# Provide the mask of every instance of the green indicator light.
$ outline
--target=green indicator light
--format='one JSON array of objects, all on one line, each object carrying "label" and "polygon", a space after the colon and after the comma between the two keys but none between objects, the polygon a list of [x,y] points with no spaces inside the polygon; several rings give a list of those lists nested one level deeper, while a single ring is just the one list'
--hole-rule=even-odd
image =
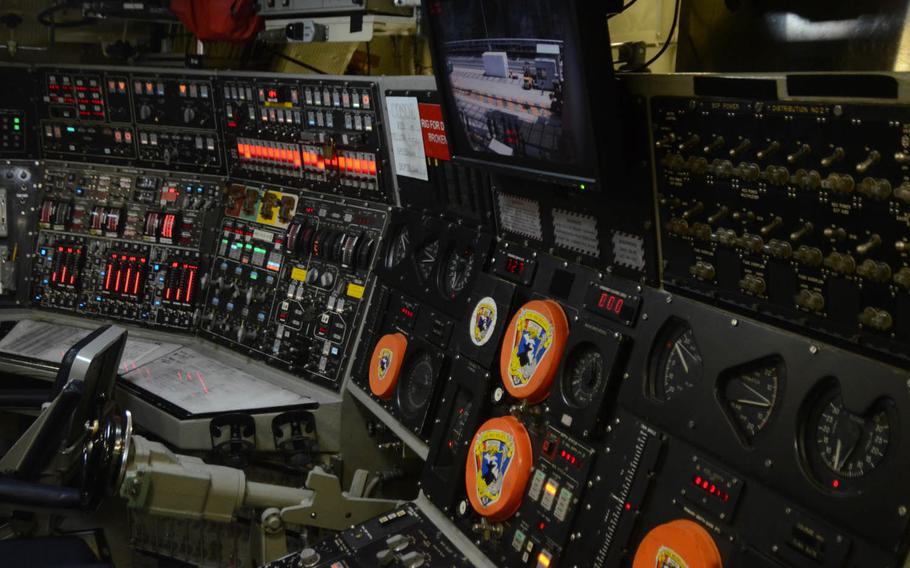
[{"label": "green indicator light", "polygon": [[75,128],[71,126],[69,126],[66,128],[68,132],[75,132]]},{"label": "green indicator light", "polygon": [[228,244],[228,239],[222,239],[222,244]]},{"label": "green indicator light", "polygon": [[251,244],[245,244],[245,246],[246,250],[250,250],[254,248],[253,247]]},{"label": "green indicator light", "polygon": [[17,124],[13,126],[13,128],[15,131],[19,131],[20,130],[20,126]]},{"label": "green indicator light", "polygon": [[266,249],[258,247],[257,246],[254,250],[254,252],[261,254],[265,254],[267,252]]},{"label": "green indicator light", "polygon": [[20,118],[16,117],[13,118],[15,124],[19,124],[20,122]]},{"label": "green indicator light", "polygon": [[253,280],[257,280],[258,278],[258,273],[256,272],[251,272],[250,275],[250,279]]},{"label": "green indicator light", "polygon": [[580,190],[585,190],[586,188],[586,184],[580,184]]}]

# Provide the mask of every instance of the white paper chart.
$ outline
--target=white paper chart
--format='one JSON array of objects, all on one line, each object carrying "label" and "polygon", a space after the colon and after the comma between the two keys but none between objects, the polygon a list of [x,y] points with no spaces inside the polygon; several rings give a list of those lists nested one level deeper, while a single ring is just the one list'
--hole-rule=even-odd
[{"label": "white paper chart", "polygon": [[[60,363],[67,350],[93,331],[88,329],[31,320],[22,320],[0,341],[0,351],[17,355],[54,363]],[[135,369],[156,358],[178,349],[181,345],[128,337],[121,359],[120,371],[124,372]]]},{"label": "white paper chart", "polygon": [[124,380],[192,414],[199,414],[305,405],[311,403],[311,399],[257,378],[239,369],[229,366],[189,348],[184,347],[123,375]]}]

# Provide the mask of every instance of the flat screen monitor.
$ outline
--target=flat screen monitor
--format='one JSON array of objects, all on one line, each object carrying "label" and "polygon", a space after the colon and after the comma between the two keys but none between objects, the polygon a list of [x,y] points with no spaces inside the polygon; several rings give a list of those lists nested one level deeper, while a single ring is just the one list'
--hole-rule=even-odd
[{"label": "flat screen monitor", "polygon": [[451,149],[456,157],[516,171],[561,178],[582,184],[595,182],[599,173],[599,155],[615,138],[615,131],[601,139],[599,130],[619,131],[615,108],[611,51],[607,28],[607,2],[577,0],[431,0],[425,4],[432,37],[433,64],[443,101]]}]

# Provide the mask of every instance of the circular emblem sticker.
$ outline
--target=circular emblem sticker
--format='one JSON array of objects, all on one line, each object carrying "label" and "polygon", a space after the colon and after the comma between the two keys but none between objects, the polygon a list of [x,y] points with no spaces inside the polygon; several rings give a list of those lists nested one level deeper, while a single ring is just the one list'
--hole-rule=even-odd
[{"label": "circular emblem sticker", "polygon": [[471,318],[469,322],[469,332],[471,340],[476,346],[480,347],[486,344],[491,338],[497,322],[497,307],[495,301],[492,297],[484,297],[478,301],[473,310]]},{"label": "circular emblem sticker", "polygon": [[467,458],[465,480],[467,493],[472,506],[477,513],[494,521],[502,521],[513,515],[519,508],[528,480],[532,463],[532,454],[530,438],[523,425],[515,417],[508,416],[489,419],[480,428],[475,435],[470,446],[471,450]]},{"label": "circular emblem sticker", "polygon": [[407,346],[407,339],[402,333],[386,334],[377,342],[370,361],[369,374],[369,382],[372,393],[379,398],[387,399],[391,398],[398,379]]},{"label": "circular emblem sticker", "polygon": [[378,372],[378,379],[380,382],[384,380],[389,370],[394,359],[394,355],[391,349],[383,348],[380,352],[379,357],[377,374]]},{"label": "circular emblem sticker", "polygon": [[702,526],[693,521],[680,519],[653,528],[641,542],[634,558],[633,568],[722,568],[722,560],[713,538]]},{"label": "circular emblem sticker", "polygon": [[514,397],[526,399],[532,403],[540,402],[547,397],[565,347],[568,331],[568,322],[564,312],[557,302],[547,300],[534,300],[523,305],[511,320],[507,334],[501,349],[500,362],[500,370],[504,386]]}]

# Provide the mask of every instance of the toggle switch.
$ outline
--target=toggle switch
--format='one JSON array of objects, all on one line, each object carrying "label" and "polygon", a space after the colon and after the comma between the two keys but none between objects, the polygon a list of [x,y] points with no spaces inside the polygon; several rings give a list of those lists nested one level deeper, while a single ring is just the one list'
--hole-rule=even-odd
[{"label": "toggle switch", "polygon": [[811,147],[807,144],[802,144],[796,151],[788,155],[786,159],[788,163],[793,164],[797,162],[802,158],[811,153]]},{"label": "toggle switch", "polygon": [[835,147],[831,155],[822,158],[820,162],[821,166],[826,168],[831,167],[835,163],[841,161],[845,156],[845,150],[841,147]]},{"label": "toggle switch", "polygon": [[769,157],[778,151],[781,145],[776,141],[772,141],[767,147],[761,150],[756,153],[756,158],[759,160],[763,160]]},{"label": "toggle switch", "polygon": [[879,162],[881,158],[881,154],[877,150],[872,150],[869,154],[865,160],[857,164],[855,170],[856,168],[857,173],[863,174],[867,172],[872,166]]},{"label": "toggle switch", "polygon": [[742,140],[741,140],[739,144],[735,147],[729,150],[728,155],[733,159],[737,158],[747,150],[751,145],[751,141],[747,138]]}]

